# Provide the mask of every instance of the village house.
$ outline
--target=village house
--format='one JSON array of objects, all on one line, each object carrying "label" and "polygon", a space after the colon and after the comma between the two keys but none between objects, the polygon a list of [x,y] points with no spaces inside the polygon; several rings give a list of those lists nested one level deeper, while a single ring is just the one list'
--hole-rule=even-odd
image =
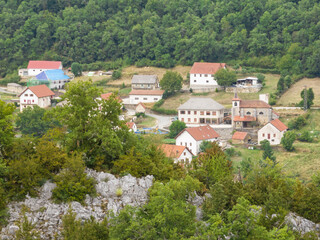
[{"label": "village house", "polygon": [[159,81],[157,76],[155,75],[133,75],[132,80],[132,89],[138,89],[154,90],[158,88],[159,88]]},{"label": "village house", "polygon": [[137,130],[137,127],[135,123],[133,122],[127,122],[126,124],[129,129],[129,131],[134,132],[138,131]]},{"label": "village house", "polygon": [[277,145],[281,143],[281,140],[285,132],[287,131],[288,127],[278,119],[274,119],[268,123],[258,131],[258,144],[260,144],[260,142],[264,140],[268,140],[270,143],[270,145]]},{"label": "village house", "polygon": [[232,107],[231,111],[232,117],[232,126],[237,129],[247,128],[251,128],[260,125],[264,125],[274,119],[278,118],[277,114],[273,112],[272,107],[268,104],[266,95],[261,95],[259,100],[241,100],[238,96],[236,92],[232,102]]},{"label": "village house", "polygon": [[219,135],[215,130],[208,125],[204,126],[190,128],[187,128],[181,131],[176,137],[176,145],[188,147],[188,149],[193,153],[191,154],[197,155],[200,151],[200,144],[204,141],[208,141],[213,142],[218,141]]},{"label": "village house", "polygon": [[52,70],[46,70],[38,74],[35,78],[30,80],[32,82],[37,82],[39,83],[35,85],[39,85],[44,84],[49,85],[50,90],[51,89],[60,89],[64,88],[65,84],[69,82],[70,81],[70,77],[64,74],[64,71],[60,69],[56,69]]},{"label": "village house", "polygon": [[145,113],[146,112],[146,108],[144,104],[140,102],[139,105],[138,103],[135,109],[135,112],[138,113]]},{"label": "village house", "polygon": [[61,71],[63,67],[61,61],[34,61],[30,60],[28,65],[27,69],[19,69],[19,76],[35,76],[44,71],[48,70],[57,69],[61,69]]},{"label": "village house", "polygon": [[222,68],[226,68],[226,64],[224,63],[213,63],[199,62],[195,62],[192,67],[190,71],[190,88],[194,89],[195,88],[211,88],[209,87],[215,88],[219,86],[217,82],[214,77],[214,75],[218,70]]},{"label": "village house", "polygon": [[162,144],[160,147],[161,150],[165,153],[166,157],[174,159],[175,164],[176,163],[187,164],[191,163],[191,162],[193,155],[192,153],[187,147],[183,146],[174,145],[166,144]]},{"label": "village house", "polygon": [[156,102],[162,99],[162,96],[164,92],[163,90],[132,90],[129,94],[129,100],[130,104],[149,103]]},{"label": "village house", "polygon": [[35,86],[32,86],[27,88],[19,95],[20,99],[20,111],[28,107],[33,107],[34,105],[38,105],[39,107],[44,108],[51,106],[51,99],[55,94],[45,85],[39,85]]},{"label": "village house", "polygon": [[250,142],[251,140],[251,139],[250,135],[246,132],[241,132],[237,131],[233,134],[232,139],[232,143],[235,144],[246,144]]},{"label": "village house", "polygon": [[224,115],[224,106],[223,106],[217,102],[210,98],[202,97],[192,97],[178,108],[178,117],[179,121],[185,122],[189,126],[195,126],[211,124],[219,124],[223,123]]}]

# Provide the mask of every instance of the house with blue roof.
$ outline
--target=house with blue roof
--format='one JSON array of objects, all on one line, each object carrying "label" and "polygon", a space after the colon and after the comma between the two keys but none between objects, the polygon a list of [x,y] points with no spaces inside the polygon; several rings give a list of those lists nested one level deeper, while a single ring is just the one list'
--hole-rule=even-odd
[{"label": "house with blue roof", "polygon": [[60,89],[64,88],[64,85],[70,81],[70,77],[64,74],[64,71],[60,69],[56,69],[52,70],[47,70],[42,72],[37,75],[36,75],[35,79],[32,80],[35,82],[37,82],[40,83],[35,85],[45,84],[51,89]]}]

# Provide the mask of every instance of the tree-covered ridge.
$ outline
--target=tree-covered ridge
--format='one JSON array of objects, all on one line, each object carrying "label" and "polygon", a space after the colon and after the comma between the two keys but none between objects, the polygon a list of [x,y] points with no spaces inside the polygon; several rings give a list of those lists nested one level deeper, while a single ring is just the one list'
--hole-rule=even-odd
[{"label": "tree-covered ridge", "polygon": [[311,75],[320,75],[320,3],[316,0],[291,1],[287,0],[217,0],[213,1],[205,0],[100,0],[64,0],[40,1],[0,0],[0,74],[3,75],[20,67],[25,67],[28,60],[32,59],[63,60],[64,65],[69,65],[73,62],[88,63],[119,60],[127,64],[150,65],[168,67],[178,64],[191,64],[195,61],[219,61],[242,60],[238,63],[251,66],[293,71],[297,74],[304,73]]}]

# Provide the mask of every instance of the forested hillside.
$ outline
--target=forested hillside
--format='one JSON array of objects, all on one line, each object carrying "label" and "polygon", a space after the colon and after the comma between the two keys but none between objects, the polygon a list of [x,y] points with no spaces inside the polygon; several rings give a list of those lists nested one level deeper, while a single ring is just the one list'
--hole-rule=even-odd
[{"label": "forested hillside", "polygon": [[298,74],[302,73],[312,76],[320,75],[320,4],[318,0],[216,0],[56,0],[0,0],[0,76],[14,71],[19,67],[25,67],[29,59],[63,60],[64,65],[68,66],[75,61],[82,63],[94,63],[117,60],[121,63],[134,64],[139,66],[150,65],[164,67],[170,67],[176,64],[191,64],[195,61],[224,61],[262,68],[285,70]]}]

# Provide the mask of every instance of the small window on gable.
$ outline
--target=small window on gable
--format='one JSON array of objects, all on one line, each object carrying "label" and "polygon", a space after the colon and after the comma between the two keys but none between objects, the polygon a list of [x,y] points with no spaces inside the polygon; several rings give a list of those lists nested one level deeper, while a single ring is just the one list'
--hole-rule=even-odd
[{"label": "small window on gable", "polygon": [[24,96],[28,96],[28,94],[24,94]]},{"label": "small window on gable", "polygon": [[276,137],[276,134],[272,135],[275,137]]},{"label": "small window on gable", "polygon": [[265,134],[263,132],[262,137],[265,137]]},{"label": "small window on gable", "polygon": [[186,156],[186,152],[184,152],[184,156]]},{"label": "small window on gable", "polygon": [[33,97],[33,94],[30,94],[31,97]]},{"label": "small window on gable", "polygon": [[237,106],[237,102],[234,102],[234,106]]},{"label": "small window on gable", "polygon": [[251,115],[251,111],[250,113],[249,111],[245,114],[250,115]]},{"label": "small window on gable", "polygon": [[259,115],[263,115],[263,112],[260,112]]}]

